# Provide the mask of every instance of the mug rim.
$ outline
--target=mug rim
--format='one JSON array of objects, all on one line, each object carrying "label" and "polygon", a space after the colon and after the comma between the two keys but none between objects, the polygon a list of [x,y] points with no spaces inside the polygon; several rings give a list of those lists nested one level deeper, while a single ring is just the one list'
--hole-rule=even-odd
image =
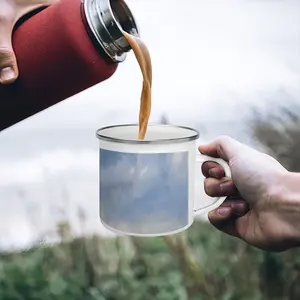
[{"label": "mug rim", "polygon": [[100,128],[96,131],[96,137],[100,140],[111,142],[127,144],[162,144],[166,143],[170,144],[177,143],[183,143],[193,141],[199,138],[200,134],[199,131],[193,128],[186,126],[175,125],[169,124],[149,124],[148,127],[159,127],[157,126],[165,127],[169,127],[188,130],[193,132],[194,133],[189,136],[182,137],[176,138],[166,138],[155,140],[149,140],[127,139],[111,137],[106,135],[101,134],[101,130],[102,131],[109,129],[112,129],[120,127],[120,128],[125,127],[140,126],[137,124],[132,123],[132,124],[111,125]]}]

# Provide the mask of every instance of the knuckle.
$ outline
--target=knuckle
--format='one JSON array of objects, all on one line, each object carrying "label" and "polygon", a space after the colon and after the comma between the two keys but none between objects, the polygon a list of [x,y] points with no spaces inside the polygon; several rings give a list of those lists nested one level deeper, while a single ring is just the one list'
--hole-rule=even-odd
[{"label": "knuckle", "polygon": [[1,68],[10,66],[14,66],[15,64],[15,56],[12,50],[8,48],[1,48],[0,46],[0,66]]},{"label": "knuckle", "polygon": [[218,196],[219,185],[215,183],[213,179],[207,178],[209,179],[205,179],[204,184],[204,190],[207,195],[212,197],[217,196]]},{"label": "knuckle", "polygon": [[232,138],[227,135],[220,135],[216,140],[218,144],[228,143],[231,139]]},{"label": "knuckle", "polygon": [[204,190],[207,195],[211,196],[210,193],[211,188],[210,187],[207,178],[204,182]]},{"label": "knuckle", "polygon": [[10,5],[6,5],[2,3],[1,2],[0,17],[0,26],[2,27],[13,22],[15,13],[13,7]]}]

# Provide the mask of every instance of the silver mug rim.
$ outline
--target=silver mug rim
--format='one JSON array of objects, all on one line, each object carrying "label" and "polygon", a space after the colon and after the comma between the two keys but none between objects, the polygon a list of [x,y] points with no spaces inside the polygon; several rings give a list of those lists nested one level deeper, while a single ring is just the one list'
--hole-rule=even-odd
[{"label": "silver mug rim", "polygon": [[139,126],[138,124],[134,123],[130,124],[114,125],[107,126],[100,128],[96,131],[96,137],[100,140],[118,143],[125,144],[145,145],[154,144],[168,144],[183,143],[193,141],[198,139],[200,135],[199,131],[193,128],[186,126],[175,125],[169,124],[151,124],[147,126],[150,127],[160,126],[164,127],[171,127],[179,129],[185,129],[194,132],[194,134],[190,136],[186,137],[172,138],[166,138],[152,141],[142,140],[124,139],[111,137],[104,135],[103,136],[100,132],[107,129],[112,129],[120,127],[120,128],[125,127],[135,126]]}]

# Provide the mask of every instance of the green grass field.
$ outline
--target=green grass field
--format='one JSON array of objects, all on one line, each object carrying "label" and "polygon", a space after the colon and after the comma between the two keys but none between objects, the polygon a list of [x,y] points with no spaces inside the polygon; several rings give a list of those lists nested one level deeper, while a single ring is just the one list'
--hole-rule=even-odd
[{"label": "green grass field", "polygon": [[[0,299],[11,300],[86,300],[90,299],[101,300],[202,300],[218,299],[223,300],[300,299],[300,251],[294,250],[279,254],[273,254],[256,249],[234,238],[219,233],[208,223],[197,222],[185,233],[163,238],[132,238],[128,237],[106,238],[95,236],[72,239],[67,230],[60,231],[62,240],[60,244],[49,246],[40,245],[27,251],[18,253],[1,253],[0,258]],[[60,229],[63,225],[66,229],[68,224],[61,224]]]}]

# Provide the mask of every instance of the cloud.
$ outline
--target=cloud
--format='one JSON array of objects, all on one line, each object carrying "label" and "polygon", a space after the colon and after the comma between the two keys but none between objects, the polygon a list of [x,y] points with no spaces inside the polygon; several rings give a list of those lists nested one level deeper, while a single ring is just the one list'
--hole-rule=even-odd
[{"label": "cloud", "polygon": [[[101,180],[100,178],[101,184],[104,188],[110,186],[114,187],[114,189],[120,189],[120,193],[124,188],[132,186],[132,202],[135,199],[142,198],[149,190],[149,186],[155,188],[155,183],[161,180],[168,180],[168,177],[162,177],[162,174],[167,174],[171,179],[165,183],[171,187],[182,181],[187,179],[187,153],[171,153],[164,154],[160,153],[150,154],[121,153],[117,152],[102,150],[100,157],[100,161],[103,161],[100,174]],[[111,163],[107,163],[108,160]]]},{"label": "cloud", "polygon": [[186,224],[187,220],[188,196],[188,153],[145,154],[123,153],[108,151],[105,150],[100,154],[100,164],[103,159],[103,165],[100,172],[100,200],[101,206],[100,210],[101,218],[109,225],[116,222],[134,224],[151,216],[155,217],[152,222],[156,222],[156,215],[164,214],[166,221],[176,219],[180,223]]},{"label": "cloud", "polygon": [[78,171],[82,170],[87,171],[97,172],[98,168],[98,160],[97,151],[87,150],[74,151],[67,149],[62,149],[55,151],[42,153],[35,157],[28,159],[17,158],[16,160],[7,162],[3,160],[0,163],[0,186],[6,186],[12,184],[21,184],[43,182],[47,180],[47,176],[64,173],[66,170],[71,171]]}]

